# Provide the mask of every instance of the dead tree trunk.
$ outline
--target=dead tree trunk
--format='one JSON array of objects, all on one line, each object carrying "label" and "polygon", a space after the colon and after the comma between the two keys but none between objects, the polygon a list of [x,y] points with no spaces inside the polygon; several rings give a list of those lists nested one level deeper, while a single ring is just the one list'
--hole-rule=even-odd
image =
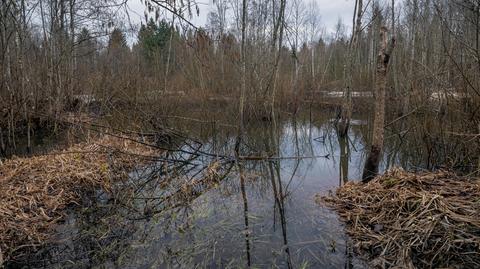
[{"label": "dead tree trunk", "polygon": [[388,42],[388,29],[385,27],[381,27],[380,34],[380,50],[377,57],[376,77],[375,88],[376,93],[374,122],[373,131],[373,137],[370,151],[367,158],[364,169],[362,179],[363,182],[368,182],[377,175],[384,141],[384,129],[385,107],[385,94],[386,90],[388,66],[391,54],[393,51],[395,44],[395,40],[392,36],[391,42]]}]

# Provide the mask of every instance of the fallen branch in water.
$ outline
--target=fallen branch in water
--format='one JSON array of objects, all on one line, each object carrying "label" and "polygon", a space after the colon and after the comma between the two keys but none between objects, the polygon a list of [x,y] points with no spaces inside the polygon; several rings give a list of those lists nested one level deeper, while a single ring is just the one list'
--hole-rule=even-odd
[{"label": "fallen branch in water", "polygon": [[324,158],[328,159],[330,155],[328,153],[327,155],[319,156],[297,156],[283,157],[279,157],[259,156],[239,156],[238,158],[239,160],[256,161],[261,161],[280,160],[294,160],[307,159]]}]

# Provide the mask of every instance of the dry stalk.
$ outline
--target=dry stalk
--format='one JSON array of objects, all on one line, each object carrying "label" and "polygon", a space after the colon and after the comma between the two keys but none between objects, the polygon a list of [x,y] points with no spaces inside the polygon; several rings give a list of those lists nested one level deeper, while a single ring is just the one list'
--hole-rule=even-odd
[{"label": "dry stalk", "polygon": [[101,188],[109,192],[114,181],[125,178],[129,170],[145,161],[141,156],[158,156],[158,152],[153,149],[130,140],[126,140],[107,136],[92,141],[74,145],[65,150],[53,152],[47,155],[22,158],[15,157],[4,162],[0,167],[0,258],[3,251],[3,261],[10,260],[27,248],[39,246],[47,242],[52,230],[56,223],[63,219],[66,207],[79,202],[83,193]]},{"label": "dry stalk", "polygon": [[350,182],[338,189],[335,195],[319,198],[323,202],[335,209],[346,223],[346,230],[353,240],[357,251],[368,259],[374,268],[480,268],[480,179],[461,177],[445,171],[418,174],[406,172],[400,169],[394,169],[366,184]]}]

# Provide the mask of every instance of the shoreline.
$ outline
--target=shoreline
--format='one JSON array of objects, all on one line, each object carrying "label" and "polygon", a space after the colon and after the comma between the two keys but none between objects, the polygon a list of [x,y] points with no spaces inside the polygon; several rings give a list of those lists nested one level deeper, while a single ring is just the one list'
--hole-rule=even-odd
[{"label": "shoreline", "polygon": [[397,168],[390,170],[366,184],[351,182],[337,189],[335,194],[318,198],[318,202],[325,204],[337,212],[346,226],[346,230],[354,244],[354,250],[366,259],[373,268],[474,268],[480,265],[480,202],[480,178],[468,178],[444,171],[416,173],[410,173]]},{"label": "shoreline", "polygon": [[0,258],[5,263],[24,251],[47,243],[55,225],[63,220],[67,209],[80,201],[82,193],[100,188],[108,192],[114,182],[125,179],[131,169],[146,162],[148,157],[160,155],[160,151],[144,144],[136,143],[134,139],[130,140],[109,136],[102,137],[75,144],[65,149],[51,152],[47,154],[28,157],[15,157],[4,160],[0,167]]}]

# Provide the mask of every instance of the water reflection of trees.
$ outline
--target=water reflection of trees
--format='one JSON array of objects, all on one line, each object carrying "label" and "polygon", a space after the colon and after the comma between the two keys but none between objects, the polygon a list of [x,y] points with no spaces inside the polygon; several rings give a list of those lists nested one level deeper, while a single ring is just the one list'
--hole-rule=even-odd
[{"label": "water reflection of trees", "polygon": [[[357,174],[351,167],[361,167],[362,156],[368,125],[353,126],[348,137],[339,138],[326,117],[312,122],[299,117],[283,121],[249,124],[241,150],[243,156],[255,156],[259,158],[239,160],[240,170],[235,165],[235,159],[230,157],[235,140],[233,131],[227,129],[220,131],[219,126],[211,125],[200,128],[195,138],[185,135],[169,140],[170,146],[179,150],[171,150],[151,165],[134,170],[128,180],[117,185],[111,193],[103,193],[81,213],[72,215],[71,226],[65,225],[66,232],[62,243],[46,250],[32,259],[62,265],[72,261],[88,261],[87,267],[98,264],[136,262],[136,244],[164,244],[153,248],[162,252],[156,262],[161,264],[183,266],[198,263],[208,266],[221,266],[231,262],[245,266],[255,265],[264,251],[259,248],[258,238],[263,235],[255,229],[257,222],[251,212],[255,205],[252,198],[258,197],[271,202],[273,233],[279,232],[280,241],[271,241],[269,247],[275,244],[281,249],[278,265],[289,268],[294,267],[302,262],[289,239],[290,233],[288,216],[293,214],[289,209],[294,183],[301,180],[307,172],[316,165],[315,159],[302,157],[315,155],[320,147],[333,161],[338,161],[337,172],[341,186]],[[431,127],[425,128],[413,122],[409,125],[389,127],[392,134],[386,139],[385,167],[401,164],[407,166],[432,167],[447,150],[453,150],[456,164],[469,157],[458,152],[463,145],[459,144],[446,145],[450,140],[442,136],[442,132],[428,134],[428,138],[422,138]],[[200,216],[198,200],[208,192],[219,192],[221,197],[237,197],[241,208],[241,223],[211,223]],[[212,249],[217,239],[213,237],[216,228],[224,228],[225,236],[242,240],[242,260],[227,249]],[[200,231],[207,231],[203,236],[198,235],[198,222],[209,224],[213,230],[203,227]],[[345,252],[346,269],[352,258],[351,247],[347,246]],[[220,259],[222,253],[236,260],[228,261]],[[152,235],[161,237],[161,242],[152,243]],[[215,211],[218,204],[209,204]],[[187,239],[195,243],[185,244]]]},{"label": "water reflection of trees", "polygon": [[[281,165],[280,160],[272,161],[267,162],[271,182],[271,186],[274,198],[274,232],[276,222],[275,213],[278,209],[282,233],[283,243],[286,259],[287,267],[292,269],[292,260],[287,237],[287,231],[286,212],[284,200],[286,198],[289,184],[284,188],[280,171]],[[265,135],[264,142],[266,150],[273,152],[277,157],[280,153],[280,146],[278,142],[278,136],[276,133],[277,127],[275,121],[268,129],[269,133]],[[296,121],[293,122],[294,140],[294,145],[296,156],[299,156],[299,143]],[[297,170],[299,159],[297,159],[294,168],[291,179],[292,180]]]}]

